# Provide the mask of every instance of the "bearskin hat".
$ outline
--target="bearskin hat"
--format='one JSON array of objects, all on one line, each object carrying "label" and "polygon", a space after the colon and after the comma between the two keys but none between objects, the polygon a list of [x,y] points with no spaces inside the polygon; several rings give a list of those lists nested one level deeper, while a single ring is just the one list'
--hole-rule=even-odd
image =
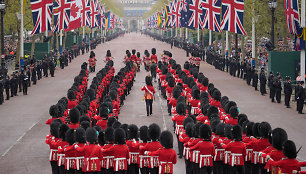
[{"label": "bearskin hat", "polygon": [[203,114],[203,115],[207,115],[208,109],[210,108],[210,104],[209,103],[205,104],[204,103],[202,104],[201,102],[201,110]]},{"label": "bearskin hat", "polygon": [[105,142],[104,133],[103,131],[99,131],[98,140],[99,145],[104,146]]},{"label": "bearskin hat", "polygon": [[106,56],[109,57],[111,57],[111,51],[109,50],[107,50]]},{"label": "bearskin hat", "polygon": [[154,48],[153,47],[151,51],[152,55],[155,55],[156,53],[156,49]]},{"label": "bearskin hat", "polygon": [[223,123],[219,123],[216,128],[216,135],[218,135],[222,137],[225,137],[224,130],[225,132],[225,124]]},{"label": "bearskin hat", "polygon": [[232,136],[234,140],[242,140],[242,127],[238,125],[235,125],[232,129]]},{"label": "bearskin hat", "polygon": [[261,124],[260,122],[258,129],[259,129],[259,133],[260,137],[264,138],[268,138],[269,134],[269,131],[271,131],[271,125],[267,122],[262,122]]},{"label": "bearskin hat", "polygon": [[174,98],[177,99],[178,99],[179,96],[181,96],[181,92],[180,89],[175,87],[172,92]]},{"label": "bearskin hat", "polygon": [[211,119],[211,115],[214,114],[218,114],[219,112],[218,108],[215,106],[210,106],[207,111],[207,115],[209,120]]},{"label": "bearskin hat", "polygon": [[259,128],[260,123],[254,123],[252,129],[253,136],[256,138],[259,138],[260,137]]},{"label": "bearskin hat", "polygon": [[90,122],[86,121],[82,121],[80,124],[80,127],[86,130],[88,130],[86,129],[90,127]]},{"label": "bearskin hat", "polygon": [[185,129],[184,127],[186,135],[190,136],[188,137],[193,137],[193,128],[195,124],[193,123],[195,122],[191,122],[187,124],[186,127]]},{"label": "bearskin hat", "polygon": [[148,76],[147,75],[145,79],[146,85],[152,86],[152,78]]},{"label": "bearskin hat", "polygon": [[69,128],[69,126],[65,124],[61,124],[59,128],[59,139],[60,137],[63,141],[67,141],[66,140],[65,136],[67,131]]},{"label": "bearskin hat", "polygon": [[146,126],[141,126],[139,129],[139,135],[140,139],[144,142],[147,142],[148,140],[148,127]]},{"label": "bearskin hat", "polygon": [[253,130],[254,122],[248,122],[244,127],[245,131],[243,132],[245,132],[247,136],[253,136]]},{"label": "bearskin hat", "polygon": [[248,118],[246,114],[239,114],[238,117],[238,123],[241,127],[242,125],[242,123],[247,120],[248,120]]},{"label": "bearskin hat", "polygon": [[205,98],[202,98],[200,97],[201,104],[203,104],[203,106],[207,104],[209,104],[209,98],[203,97]]},{"label": "bearskin hat", "polygon": [[134,49],[132,49],[132,54],[135,55],[136,54],[136,50]]},{"label": "bearskin hat", "polygon": [[200,98],[200,90],[198,89],[194,89],[196,90],[192,90],[192,97],[195,99],[199,100]]},{"label": "bearskin hat", "polygon": [[288,138],[287,134],[285,130],[281,128],[277,128],[273,130],[272,131],[272,135],[271,133],[272,139],[272,146],[277,149],[280,150],[282,150],[283,143],[288,140]]},{"label": "bearskin hat", "polygon": [[97,132],[95,128],[91,127],[90,127],[86,129],[86,141],[90,143],[91,144],[95,143],[97,140]]},{"label": "bearskin hat", "polygon": [[138,139],[138,135],[139,137],[138,132],[138,128],[135,124],[132,124],[128,125],[127,133],[128,135],[128,139],[131,139],[129,140],[134,139]]},{"label": "bearskin hat", "polygon": [[113,123],[118,120],[115,119],[117,118],[111,117],[109,117],[107,121],[107,127],[112,127]]},{"label": "bearskin hat", "polygon": [[226,113],[230,114],[229,113],[230,109],[232,106],[237,106],[237,105],[234,101],[230,101],[226,104],[225,109]]},{"label": "bearskin hat", "polygon": [[209,83],[209,79],[206,77],[204,77],[202,81],[202,85],[206,87],[207,87]]},{"label": "bearskin hat", "polygon": [[58,106],[56,105],[52,105],[49,110],[50,117],[51,116],[54,118],[58,118],[58,114],[59,110],[58,112]]},{"label": "bearskin hat", "polygon": [[297,156],[296,146],[294,142],[290,140],[288,140],[284,142],[283,147],[283,153],[287,158],[291,159],[295,159]]},{"label": "bearskin hat", "polygon": [[130,125],[126,124],[121,124],[120,128],[122,128],[125,132],[126,137],[128,137],[128,126]]},{"label": "bearskin hat", "polygon": [[50,134],[56,138],[60,137],[59,136],[59,128],[61,124],[60,123],[56,121],[52,121],[51,125],[50,126]]},{"label": "bearskin hat", "polygon": [[113,128],[116,129],[120,128],[121,124],[119,121],[115,121],[112,125]]},{"label": "bearskin hat", "polygon": [[85,130],[84,129],[79,127],[79,128],[76,129],[75,134],[75,138],[76,142],[81,143],[86,143],[85,136]]},{"label": "bearskin hat", "polygon": [[190,117],[186,117],[183,122],[184,129],[185,129],[187,124],[190,123],[195,123],[193,119]]},{"label": "bearskin hat", "polygon": [[227,137],[229,139],[233,139],[232,132],[232,130],[233,126],[229,124],[226,124],[224,129],[224,133],[225,137]]},{"label": "bearskin hat", "polygon": [[175,85],[175,79],[174,78],[170,78],[168,82],[168,84],[170,87],[174,87]]},{"label": "bearskin hat", "polygon": [[189,70],[190,65],[188,61],[187,60],[184,64],[184,69]]},{"label": "bearskin hat", "polygon": [[69,112],[69,118],[71,123],[76,124],[79,122],[80,115],[80,111],[76,108],[72,108]]},{"label": "bearskin hat", "polygon": [[107,143],[113,143],[114,141],[114,129],[111,127],[107,127],[105,130],[104,136],[106,144]]},{"label": "bearskin hat", "polygon": [[100,117],[104,118],[108,118],[109,112],[108,106],[103,106],[105,107],[100,107],[99,113]]},{"label": "bearskin hat", "polygon": [[109,92],[109,96],[110,96],[112,100],[116,100],[117,98],[117,91],[116,90],[112,90]]},{"label": "bearskin hat", "polygon": [[127,54],[128,57],[131,57],[131,53],[129,51]]},{"label": "bearskin hat", "polygon": [[164,130],[161,134],[160,138],[160,142],[163,147],[167,149],[173,148],[173,136],[171,132],[167,130],[165,132]]},{"label": "bearskin hat", "polygon": [[200,127],[205,123],[199,122],[198,122],[194,125],[193,130],[193,135],[195,138],[199,138],[200,136]]},{"label": "bearskin hat", "polygon": [[92,120],[87,116],[83,116],[82,117],[81,116],[79,120],[80,124],[81,122],[86,121],[90,122]]},{"label": "bearskin hat", "polygon": [[115,144],[124,144],[126,143],[126,139],[125,132],[122,128],[119,128],[115,130],[114,133],[115,140]]},{"label": "bearskin hat", "polygon": [[212,132],[214,132],[215,134],[217,126],[220,122],[220,118],[219,117],[215,117],[210,120],[210,125]]},{"label": "bearskin hat", "polygon": [[183,96],[179,96],[177,100],[177,103],[185,103],[185,98]]},{"label": "bearskin hat", "polygon": [[182,102],[179,102],[178,104],[177,102],[176,109],[177,114],[181,115],[185,115],[186,113],[186,104]]},{"label": "bearskin hat", "polygon": [[127,54],[131,51],[128,50],[126,50],[126,54]]},{"label": "bearskin hat", "polygon": [[65,138],[66,136],[66,142],[70,143],[68,144],[70,145],[74,144],[75,140],[74,138],[75,134],[74,136],[75,130],[76,129],[69,129],[66,133]]},{"label": "bearskin hat", "polygon": [[200,131],[200,137],[205,140],[209,140],[210,141],[212,133],[212,131],[210,127],[208,126],[210,125],[204,124],[202,126],[201,124]]},{"label": "bearskin hat", "polygon": [[230,116],[234,119],[235,119],[238,117],[239,111],[238,113],[238,108],[236,106],[232,106],[229,111]]},{"label": "bearskin hat", "polygon": [[154,123],[150,125],[148,131],[149,138],[153,141],[157,141],[158,140],[160,136],[161,130],[159,126],[156,124]]},{"label": "bearskin hat", "polygon": [[227,96],[222,96],[221,99],[221,104],[222,108],[225,108],[225,102],[230,100],[229,99]]},{"label": "bearskin hat", "polygon": [[90,100],[90,101],[94,100],[96,96],[95,97],[95,93],[94,90],[90,88],[90,89],[87,90],[85,95],[89,96]]},{"label": "bearskin hat", "polygon": [[215,90],[213,93],[213,98],[218,101],[222,100],[221,99],[221,92],[219,90]]},{"label": "bearskin hat", "polygon": [[75,94],[73,90],[68,90],[67,94],[67,98],[70,100],[76,99],[75,98]]},{"label": "bearskin hat", "polygon": [[62,120],[60,119],[54,119],[51,124],[54,122],[56,122],[60,124],[60,125],[63,124],[64,124]]}]

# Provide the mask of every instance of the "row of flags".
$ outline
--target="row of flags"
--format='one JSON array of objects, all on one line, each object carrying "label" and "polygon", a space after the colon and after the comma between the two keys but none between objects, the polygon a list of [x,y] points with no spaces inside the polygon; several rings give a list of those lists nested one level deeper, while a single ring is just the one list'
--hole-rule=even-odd
[{"label": "row of flags", "polygon": [[[57,32],[61,30],[70,31],[84,26],[88,26],[92,28],[96,28],[97,27],[103,30],[110,29],[119,28],[123,28],[123,24],[122,19],[114,14],[110,11],[105,13],[105,7],[99,3],[98,0],[30,0],[32,12],[33,22],[34,27],[31,35],[41,33],[45,31],[50,31]],[[54,18],[52,21],[52,16]]]},{"label": "row of flags", "polygon": [[[157,28],[161,29],[170,28],[179,28],[183,27],[191,29],[208,29],[214,31],[221,32],[222,30],[226,30],[231,32],[240,34],[247,35],[247,34],[243,26],[244,0],[221,0],[202,0],[174,0],[171,2],[170,0],[169,4],[164,6],[161,11],[154,14],[146,20],[146,28]],[[219,20],[222,19],[222,21]]]},{"label": "row of flags", "polygon": [[[305,44],[306,46],[306,30],[305,26],[303,29],[300,25],[300,21],[298,0],[284,0],[284,4],[286,20],[287,27],[289,32],[293,35],[295,35],[295,41],[294,46],[295,50],[304,50],[306,49]],[[305,22],[306,24],[306,21],[304,21]]]}]

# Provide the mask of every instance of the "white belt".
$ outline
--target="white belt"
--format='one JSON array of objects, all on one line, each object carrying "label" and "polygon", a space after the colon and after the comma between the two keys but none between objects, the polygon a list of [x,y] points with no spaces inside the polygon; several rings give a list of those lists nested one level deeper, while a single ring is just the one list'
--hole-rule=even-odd
[{"label": "white belt", "polygon": [[212,158],[212,155],[200,155],[200,161],[199,168],[202,168],[202,164],[203,158],[205,159],[204,164],[204,166],[209,166],[210,165],[209,160],[209,158]]},{"label": "white belt", "polygon": [[[218,154],[218,152],[224,152],[226,150],[224,149],[215,149],[215,153],[214,160],[215,161]],[[221,156],[220,158],[222,158]]]},{"label": "white belt", "polygon": [[191,107],[191,114],[194,115],[196,111],[197,108],[198,110],[198,107]]},{"label": "white belt", "polygon": [[[57,155],[58,150],[54,149],[50,149],[50,151],[49,158],[51,162],[53,154],[54,153],[56,153]],[[56,159],[57,157],[56,155],[55,159],[58,160]]]},{"label": "white belt", "polygon": [[255,153],[253,150],[254,158],[254,164],[257,164],[258,161],[259,163],[258,158],[259,152],[255,151]]},{"label": "white belt", "polygon": [[190,148],[188,148],[186,147],[185,159],[189,159],[190,158],[189,154]]},{"label": "white belt", "polygon": [[157,156],[150,156],[150,159],[151,167],[154,168],[154,159],[157,159],[157,161],[159,157]]},{"label": "white belt", "polygon": [[86,158],[87,163],[88,161],[87,167],[87,171],[89,171],[89,160],[96,160],[100,158],[96,157],[93,157],[91,158]]},{"label": "white belt", "polygon": [[84,161],[84,157],[77,157],[75,158],[76,160],[76,166],[77,170],[80,170],[80,164],[79,160],[82,160],[83,159]]},{"label": "white belt", "polygon": [[201,151],[193,151],[193,162],[198,163],[198,156],[200,152]]},{"label": "white belt", "polygon": [[114,161],[118,161],[114,164],[116,164],[115,169],[115,171],[118,171],[119,169],[119,161],[124,160],[126,160],[126,158],[114,158]]},{"label": "white belt", "polygon": [[[162,165],[163,164],[171,164],[172,166],[172,162],[162,162],[161,160],[160,164]],[[163,173],[162,172],[162,167],[159,167],[159,174]]]},{"label": "white belt", "polygon": [[104,156],[103,159],[106,158],[106,169],[109,169],[110,167],[109,168],[110,164],[110,160],[114,158],[114,156]]},{"label": "white belt", "polygon": [[65,154],[60,154],[56,155],[58,156],[58,166],[61,166],[62,165],[62,161],[65,156]]},{"label": "white belt", "polygon": [[235,157],[239,157],[243,155],[241,154],[231,153],[231,158],[232,164],[230,165],[234,166],[235,158]]},{"label": "white belt", "polygon": [[67,169],[65,170],[69,170],[70,168],[70,160],[74,160],[73,161],[77,158],[73,157],[66,157],[65,159],[67,160],[66,167]]}]

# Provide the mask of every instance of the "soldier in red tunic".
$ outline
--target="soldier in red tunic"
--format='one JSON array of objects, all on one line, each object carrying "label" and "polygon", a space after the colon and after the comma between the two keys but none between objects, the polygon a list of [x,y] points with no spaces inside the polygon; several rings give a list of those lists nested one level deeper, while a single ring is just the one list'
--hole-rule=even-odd
[{"label": "soldier in red tunic", "polygon": [[72,109],[73,108],[78,104],[76,98],[75,100],[75,95],[74,91],[70,90],[68,90],[67,95],[68,100],[68,104],[67,109]]},{"label": "soldier in red tunic", "polygon": [[156,49],[154,48],[152,48],[151,52],[152,54],[150,58],[151,62],[150,63],[154,62],[157,63],[158,61],[156,54]]},{"label": "soldier in red tunic", "polygon": [[[112,153],[113,152],[103,152],[103,150],[113,147],[114,141],[114,129],[111,127],[109,127],[105,129],[105,137],[104,135],[105,142],[104,146],[101,148],[102,152],[103,158],[101,162],[102,171],[103,171],[107,174],[112,174],[114,170],[114,157]],[[113,117],[111,117],[109,120],[116,119]]]},{"label": "soldier in red tunic", "polygon": [[132,53],[131,60],[132,61],[135,63],[136,63],[137,56],[136,55],[136,50],[134,49],[132,49]]},{"label": "soldier in red tunic", "polygon": [[182,158],[183,152],[183,147],[180,141],[179,140],[179,135],[183,133],[183,123],[186,117],[186,104],[182,102],[178,102],[176,106],[176,115],[172,116],[172,121],[174,121],[176,126],[175,133],[177,137],[179,152],[179,157]]},{"label": "soldier in red tunic", "polygon": [[80,114],[79,110],[75,107],[76,108],[72,108],[69,112],[69,118],[70,122],[69,127],[73,129],[75,129],[79,127],[79,120]]},{"label": "soldier in red tunic", "polygon": [[146,71],[149,71],[150,63],[150,54],[147,49],[146,51],[145,49],[143,58],[144,66]]},{"label": "soldier in red tunic", "polygon": [[128,173],[134,174],[139,173],[139,151],[138,128],[136,125],[132,124],[128,126],[128,132],[127,130],[128,137],[128,141],[127,139],[126,143],[129,149],[129,153],[128,168]]},{"label": "soldier in red tunic", "polygon": [[105,56],[105,61],[104,62],[112,61],[113,59],[113,57],[111,55],[111,51],[109,50],[107,50],[106,57]]},{"label": "soldier in red tunic", "polygon": [[139,166],[141,174],[148,174],[149,172],[149,163],[150,159],[149,156],[145,155],[144,152],[146,151],[141,150],[140,147],[148,145],[147,144],[149,139],[148,136],[148,127],[146,126],[141,126],[139,130],[139,136],[140,138],[138,146],[139,146]]},{"label": "soldier in red tunic", "polygon": [[57,164],[57,160],[58,148],[56,145],[56,144],[59,140],[59,128],[61,123],[57,122],[59,121],[53,120],[50,126],[50,135],[47,135],[45,140],[46,144],[48,144],[50,148],[49,158],[52,170],[52,174],[59,174],[59,168]]},{"label": "soldier in red tunic", "polygon": [[126,50],[126,54],[124,58],[124,63],[126,63],[130,61],[131,61],[131,57],[130,52],[129,50]]},{"label": "soldier in red tunic", "polygon": [[160,165],[159,168],[159,173],[162,174],[172,174],[173,172],[173,165],[177,163],[177,156],[176,151],[172,149],[173,147],[173,137],[170,131],[163,131],[161,134],[160,139],[161,145],[162,143],[163,148],[161,148],[156,151],[151,152],[147,152],[147,155],[152,156],[158,156]]},{"label": "soldier in red tunic", "polygon": [[145,80],[146,82],[146,86],[143,86],[141,90],[144,91],[145,91],[144,97],[146,104],[146,106],[147,116],[152,115],[152,109],[153,111],[152,107],[154,96],[155,90],[152,84],[152,80],[151,77],[147,76],[146,76]]}]

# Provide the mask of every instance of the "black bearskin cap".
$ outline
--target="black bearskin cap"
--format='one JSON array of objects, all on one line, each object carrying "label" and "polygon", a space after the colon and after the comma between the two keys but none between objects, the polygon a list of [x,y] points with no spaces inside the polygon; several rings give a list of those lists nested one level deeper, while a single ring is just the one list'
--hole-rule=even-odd
[{"label": "black bearskin cap", "polygon": [[216,131],[216,135],[218,135],[222,137],[226,136],[224,135],[225,125],[224,123],[219,123],[217,126]]},{"label": "black bearskin cap", "polygon": [[212,131],[210,127],[206,124],[203,124],[200,128],[200,136],[202,139],[209,140],[211,139]]},{"label": "black bearskin cap", "polygon": [[72,108],[69,112],[69,118],[71,123],[77,124],[79,121],[80,115],[80,111],[76,108]]},{"label": "black bearskin cap", "polygon": [[222,100],[221,99],[221,92],[219,90],[215,90],[213,93],[213,98],[218,101]]},{"label": "black bearskin cap", "polygon": [[211,115],[214,114],[218,114],[219,112],[218,108],[215,106],[210,106],[207,111],[207,115],[209,120],[211,119]]},{"label": "black bearskin cap", "polygon": [[141,126],[139,130],[139,135],[140,139],[144,142],[147,142],[148,140],[148,127],[146,126]]},{"label": "black bearskin cap", "polygon": [[272,131],[272,146],[277,149],[280,150],[282,150],[283,143],[288,140],[288,138],[287,134],[285,130],[281,128],[277,128],[273,130]]},{"label": "black bearskin cap", "polygon": [[189,70],[190,65],[188,61],[187,60],[184,64],[184,69]]},{"label": "black bearskin cap", "polygon": [[202,81],[202,85],[206,87],[207,87],[209,83],[209,79],[206,77],[204,77]]},{"label": "black bearskin cap", "polygon": [[254,123],[252,129],[253,136],[256,138],[259,138],[260,136],[259,131],[259,127],[260,123]]},{"label": "black bearskin cap", "polygon": [[179,96],[177,100],[177,103],[185,103],[185,98],[183,96]]},{"label": "black bearskin cap", "polygon": [[86,130],[88,130],[86,129],[90,127],[90,122],[86,121],[82,121],[80,124],[80,127]]},{"label": "black bearskin cap", "polygon": [[186,135],[188,135],[190,137],[194,136],[193,135],[193,128],[195,124],[192,122],[191,122],[187,124],[185,130]]},{"label": "black bearskin cap", "polygon": [[296,146],[294,142],[290,140],[288,140],[284,142],[283,147],[283,153],[287,158],[291,159],[295,159],[297,156]]},{"label": "black bearskin cap", "polygon": [[129,51],[127,54],[128,57],[131,57],[131,53]]},{"label": "black bearskin cap", "polygon": [[230,101],[226,104],[225,109],[226,113],[230,114],[229,113],[230,109],[232,106],[237,106],[237,105],[234,101]]},{"label": "black bearskin cap", "polygon": [[104,134],[105,141],[109,143],[113,143],[114,141],[114,129],[111,127],[107,127],[105,130],[105,136]]},{"label": "black bearskin cap", "polygon": [[160,138],[160,142],[163,147],[167,149],[173,148],[173,136],[170,131],[166,130],[167,131],[163,131],[161,134]]},{"label": "black bearskin cap", "polygon": [[216,132],[217,126],[220,122],[220,118],[219,117],[215,117],[210,120],[210,125],[212,132]]},{"label": "black bearskin cap", "polygon": [[113,124],[116,120],[117,119],[113,117],[109,117],[107,121],[107,127],[112,127]]},{"label": "black bearskin cap", "polygon": [[97,132],[95,128],[91,127],[90,127],[86,129],[86,141],[92,144],[96,142],[97,140]]},{"label": "black bearskin cap", "polygon": [[90,122],[92,120],[87,116],[83,116],[82,117],[81,116],[79,120],[80,124],[81,122],[86,121]]},{"label": "black bearskin cap", "polygon": [[156,53],[156,49],[154,48],[153,47],[151,51],[152,55],[155,55]]},{"label": "black bearskin cap", "polygon": [[259,135],[263,138],[268,138],[269,136],[269,131],[271,131],[271,126],[270,124],[266,122],[263,122],[259,124]]},{"label": "black bearskin cap", "polygon": [[54,119],[51,124],[54,122],[56,122],[60,124],[60,125],[63,124],[64,124],[62,120],[60,119]]},{"label": "black bearskin cap", "polygon": [[253,136],[253,132],[254,122],[248,122],[245,127],[245,130],[247,131],[245,131],[247,136]]},{"label": "black bearskin cap", "polygon": [[178,88],[174,88],[172,92],[174,98],[177,99],[178,99],[179,96],[181,96],[181,90]]},{"label": "black bearskin cap", "polygon": [[104,146],[105,142],[104,133],[103,131],[99,131],[98,140],[99,145]]},{"label": "black bearskin cap", "polygon": [[184,129],[186,129],[186,125],[190,123],[195,123],[193,119],[190,117],[186,117],[183,122]]},{"label": "black bearskin cap", "polygon": [[200,127],[205,123],[199,122],[197,122],[193,128],[193,136],[197,138],[201,137],[200,136]]},{"label": "black bearskin cap", "polygon": [[52,121],[51,125],[50,126],[50,134],[55,137],[58,138],[59,136],[59,128],[61,124],[60,123],[56,121]]},{"label": "black bearskin cap", "polygon": [[145,79],[146,85],[152,86],[152,78],[148,76],[147,75]]},{"label": "black bearskin cap", "polygon": [[127,54],[131,51],[128,50],[126,50],[126,54]]},{"label": "black bearskin cap", "polygon": [[112,89],[109,93],[109,95],[113,101],[114,100],[117,99],[117,91],[113,90]]},{"label": "black bearskin cap", "polygon": [[65,124],[61,124],[59,128],[59,138],[60,138],[65,141],[66,140],[65,136],[67,131],[69,128],[69,126]]},{"label": "black bearskin cap", "polygon": [[128,139],[131,139],[129,140],[134,139],[138,139],[138,128],[135,124],[132,124],[128,125],[128,132],[127,130],[128,135]]},{"label": "black bearskin cap", "polygon": [[82,128],[77,128],[75,134],[76,142],[81,143],[86,143],[85,136],[85,130]]},{"label": "black bearskin cap", "polygon": [[75,141],[74,136],[75,129],[69,129],[66,133],[65,138],[66,136],[66,140],[69,144],[70,145],[74,144]]},{"label": "black bearskin cap", "polygon": [[115,140],[115,144],[124,144],[126,143],[126,139],[125,132],[122,128],[119,128],[114,131]]},{"label": "black bearskin cap", "polygon": [[70,100],[75,99],[75,94],[73,90],[68,90],[67,94],[67,98]]},{"label": "black bearskin cap", "polygon": [[232,106],[229,111],[230,116],[235,119],[237,118],[239,114],[238,109],[236,106]]},{"label": "black bearskin cap", "polygon": [[242,140],[242,130],[241,126],[237,125],[235,125],[232,129],[232,135],[234,140]]},{"label": "black bearskin cap", "polygon": [[111,57],[111,51],[109,50],[107,50],[106,56],[109,57]]},{"label": "black bearskin cap", "polygon": [[186,104],[182,102],[179,102],[178,104],[177,102],[176,109],[177,114],[181,115],[185,115],[186,111]]},{"label": "black bearskin cap", "polygon": [[174,78],[170,78],[168,82],[168,84],[170,87],[174,87],[175,85],[175,79]]},{"label": "black bearskin cap", "polygon": [[198,99],[199,101],[200,97],[200,90],[198,89],[194,89],[196,90],[192,90],[192,96],[194,99]]},{"label": "black bearskin cap", "polygon": [[153,141],[157,141],[159,139],[161,132],[161,130],[159,126],[155,123],[154,123],[150,125],[148,131],[149,138]]},{"label": "black bearskin cap", "polygon": [[126,124],[121,124],[120,128],[122,128],[125,132],[126,137],[128,137],[128,126],[130,125]]},{"label": "black bearskin cap", "polygon": [[136,51],[135,49],[132,49],[132,54],[135,55]]},{"label": "black bearskin cap", "polygon": [[96,96],[95,97],[95,93],[94,90],[90,88],[90,90],[89,88],[86,92],[86,95],[89,96],[90,100],[90,101],[94,100]]},{"label": "black bearskin cap", "polygon": [[228,139],[232,139],[233,138],[232,135],[232,130],[233,126],[229,124],[226,124],[224,130],[224,134]]},{"label": "black bearskin cap", "polygon": [[100,117],[104,118],[108,118],[109,112],[108,106],[105,104],[105,105],[99,108],[99,113]]},{"label": "black bearskin cap", "polygon": [[119,121],[115,121],[112,126],[115,130],[119,128],[120,128],[121,124]]},{"label": "black bearskin cap", "polygon": [[204,105],[203,106],[201,102],[201,110],[204,115],[207,115],[208,109],[210,108],[210,104],[208,103]]},{"label": "black bearskin cap", "polygon": [[50,117],[51,116],[54,118],[58,118],[59,113],[58,108],[58,106],[56,105],[52,105],[49,110]]},{"label": "black bearskin cap", "polygon": [[239,114],[238,117],[238,123],[241,127],[242,125],[242,123],[247,120],[248,120],[248,118],[246,114]]},{"label": "black bearskin cap", "polygon": [[137,57],[140,58],[140,52],[137,52]]}]

